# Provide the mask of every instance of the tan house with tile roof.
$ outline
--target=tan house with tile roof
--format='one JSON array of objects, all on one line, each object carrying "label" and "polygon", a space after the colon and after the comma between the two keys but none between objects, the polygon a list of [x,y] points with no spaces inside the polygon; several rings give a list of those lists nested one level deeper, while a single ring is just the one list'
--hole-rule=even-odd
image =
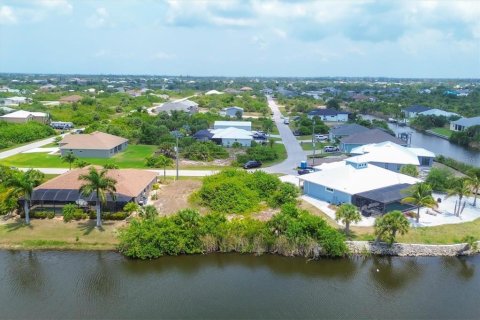
[{"label": "tan house with tile roof", "polygon": [[71,152],[76,156],[80,158],[109,158],[118,153],[126,149],[128,145],[128,139],[97,131],[89,134],[73,134],[67,135],[59,142],[61,155],[63,156]]},{"label": "tan house with tile roof", "polygon": [[[96,201],[96,194],[94,193],[87,197],[80,194],[79,189],[85,182],[78,179],[81,174],[87,174],[90,167],[84,168],[71,170],[44,183],[34,189],[31,196],[32,206],[38,209],[47,207],[60,210],[63,205],[70,203],[88,203],[88,205],[94,206]],[[116,187],[115,200],[107,194],[107,207],[111,210],[121,210],[126,203],[133,202],[144,204],[154,183],[157,181],[157,174],[151,171],[136,169],[113,169],[108,171],[107,176],[116,180]]]}]

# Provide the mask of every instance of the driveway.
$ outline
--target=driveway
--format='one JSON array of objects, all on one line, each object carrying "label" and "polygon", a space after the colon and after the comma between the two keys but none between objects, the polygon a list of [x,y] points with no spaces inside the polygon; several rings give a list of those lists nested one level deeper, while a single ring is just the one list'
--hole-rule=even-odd
[{"label": "driveway", "polygon": [[4,159],[17,154],[33,149],[38,148],[43,146],[54,142],[56,137],[53,137],[38,141],[22,146],[12,149],[6,151],[0,152],[0,159]]},{"label": "driveway", "polygon": [[288,125],[284,124],[282,119],[281,114],[276,103],[271,96],[267,96],[267,99],[269,106],[273,113],[273,119],[278,128],[280,135],[287,152],[287,159],[281,163],[268,167],[264,168],[264,171],[271,173],[278,173],[291,174],[295,173],[295,169],[299,166],[301,161],[307,160],[307,155],[301,147],[295,136],[293,134]]}]

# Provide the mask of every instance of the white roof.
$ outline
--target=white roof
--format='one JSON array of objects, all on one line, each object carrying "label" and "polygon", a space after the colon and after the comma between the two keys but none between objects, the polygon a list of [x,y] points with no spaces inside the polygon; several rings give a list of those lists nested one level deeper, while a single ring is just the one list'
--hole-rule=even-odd
[{"label": "white roof", "polygon": [[344,166],[345,164],[346,166],[346,161],[344,160],[340,161],[339,161],[327,163],[323,163],[319,165],[314,167],[315,169],[322,170],[327,170]]},{"label": "white roof", "polygon": [[215,121],[214,124],[215,128],[217,126],[228,126],[232,127],[239,126],[250,126],[253,124],[249,121]]},{"label": "white roof", "polygon": [[214,129],[210,131],[213,133],[213,139],[245,139],[252,140],[252,132],[246,130],[240,129],[233,127],[227,127],[229,128],[221,129]]},{"label": "white roof", "polygon": [[348,164],[327,170],[324,170],[300,176],[299,179],[305,181],[331,188],[351,195],[363,192],[377,189],[399,184],[414,184],[420,182],[420,180],[415,178],[378,167],[378,166],[367,164],[367,167],[358,169]]},{"label": "white roof", "polygon": [[4,115],[3,118],[28,118],[30,115],[36,117],[46,117],[47,115],[46,113],[38,112],[30,112],[22,110],[18,110],[18,111]]},{"label": "white roof", "polygon": [[353,150],[350,153],[360,155],[349,159],[356,161],[369,162],[382,162],[386,163],[409,164],[419,165],[418,156],[427,157],[435,157],[434,153],[423,148],[414,148],[404,147],[388,141],[376,144],[369,144],[351,149]]},{"label": "white roof", "polygon": [[212,94],[219,95],[224,93],[222,92],[220,92],[216,90],[211,90],[207,92],[206,91],[205,95],[214,95]]},{"label": "white roof", "polygon": [[446,111],[434,108],[434,109],[427,110],[419,113],[419,114],[426,115],[432,115],[449,117],[452,116],[458,116],[458,114],[456,113]]}]

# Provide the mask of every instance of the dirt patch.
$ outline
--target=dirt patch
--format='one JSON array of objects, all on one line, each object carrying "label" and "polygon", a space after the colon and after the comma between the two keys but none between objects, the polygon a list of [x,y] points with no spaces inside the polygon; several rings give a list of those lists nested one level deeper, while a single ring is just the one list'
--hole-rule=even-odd
[{"label": "dirt patch", "polygon": [[257,213],[252,214],[252,218],[262,221],[268,221],[276,214],[280,212],[280,209],[277,209],[267,208]]},{"label": "dirt patch", "polygon": [[191,204],[189,204],[188,199],[190,195],[201,187],[202,182],[197,180],[179,180],[165,185],[161,185],[160,189],[156,191],[159,199],[154,201],[150,204],[154,205],[162,216],[169,215],[173,214],[182,209],[185,209],[191,207]]}]

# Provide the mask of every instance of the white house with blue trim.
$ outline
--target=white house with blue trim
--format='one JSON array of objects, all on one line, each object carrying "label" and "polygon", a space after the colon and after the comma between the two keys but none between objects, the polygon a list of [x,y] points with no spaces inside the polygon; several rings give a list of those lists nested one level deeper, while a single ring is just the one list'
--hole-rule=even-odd
[{"label": "white house with blue trim", "polygon": [[406,184],[412,185],[419,182],[419,179],[388,170],[375,165],[353,160],[346,159],[345,162],[320,171],[300,176],[298,177],[303,183],[303,190],[304,194],[313,198],[337,205],[344,203],[352,203],[352,196],[356,194],[395,185]]}]

